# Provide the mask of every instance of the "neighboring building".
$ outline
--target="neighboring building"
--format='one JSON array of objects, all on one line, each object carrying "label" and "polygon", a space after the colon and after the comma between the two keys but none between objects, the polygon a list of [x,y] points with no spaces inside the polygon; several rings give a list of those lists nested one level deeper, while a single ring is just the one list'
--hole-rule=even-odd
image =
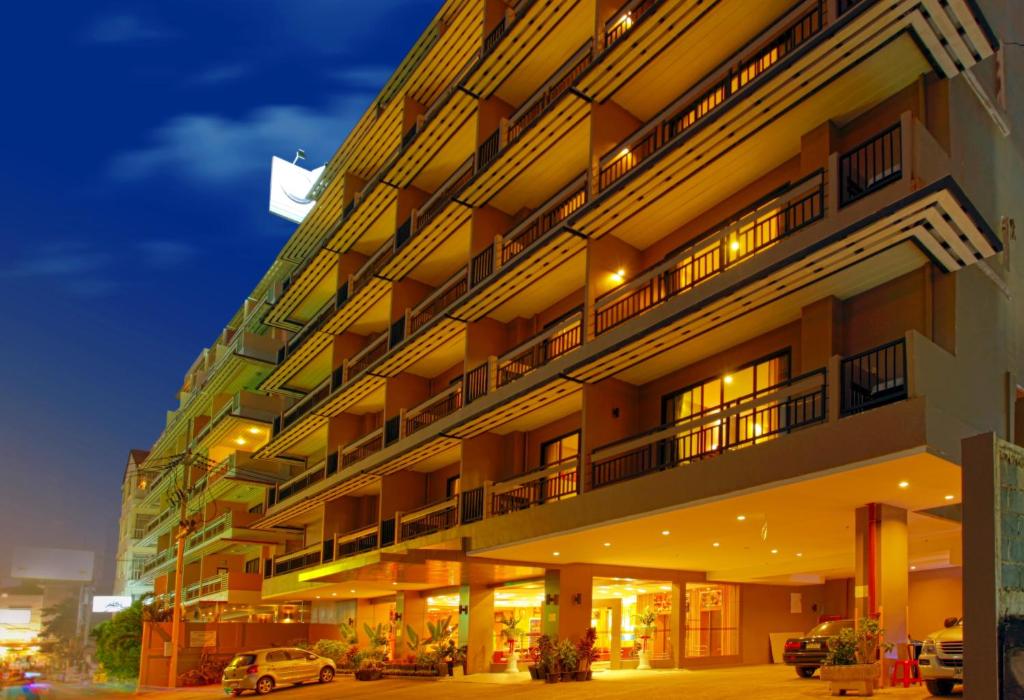
[{"label": "neighboring building", "polygon": [[144,450],[134,449],[129,451],[121,486],[122,497],[118,533],[119,533],[113,594],[138,598],[152,591],[152,584],[142,579],[142,565],[156,551],[152,545],[142,545],[141,541],[145,538],[147,527],[157,513],[155,507],[143,508],[150,478],[139,469],[149,454]]},{"label": "neighboring building", "polygon": [[22,583],[16,586],[0,588],[0,672],[10,667],[31,665],[33,658],[39,655],[42,629],[42,611],[44,607],[44,589],[35,583]]},{"label": "neighboring building", "polygon": [[[220,567],[242,574],[267,604],[308,609],[313,620],[392,621],[397,649],[405,629],[452,616],[474,672],[504,668],[501,615],[523,616],[524,645],[544,632],[574,637],[595,625],[602,657],[613,667],[636,664],[635,644],[664,667],[768,662],[769,633],[807,630],[822,616],[880,613],[891,640],[922,637],[962,610],[961,439],[986,431],[1019,442],[1024,328],[1014,302],[1024,291],[1013,222],[1024,218],[1022,150],[1021,52],[1004,51],[993,28],[1012,26],[1010,0],[647,1],[449,0],[327,166],[325,188],[249,301],[187,375],[180,402],[146,464],[189,450],[226,473],[217,492],[184,462],[155,480],[145,501],[163,506],[148,540],[159,552],[146,567],[163,593],[174,565],[168,488],[186,489],[204,529],[189,539],[185,580],[198,588]],[[656,631],[645,640],[638,619],[649,608]],[[241,459],[261,478],[249,483],[236,474]]]}]

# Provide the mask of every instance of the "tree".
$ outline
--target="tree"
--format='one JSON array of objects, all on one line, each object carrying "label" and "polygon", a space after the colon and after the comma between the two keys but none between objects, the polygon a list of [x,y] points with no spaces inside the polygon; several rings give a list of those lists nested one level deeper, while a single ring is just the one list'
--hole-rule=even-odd
[{"label": "tree", "polygon": [[102,623],[92,630],[92,635],[96,642],[96,658],[103,666],[109,677],[121,680],[133,680],[138,677],[141,651],[143,612],[143,605],[141,601],[135,601],[131,606],[117,613],[109,620]]},{"label": "tree", "polygon": [[84,659],[84,651],[82,641],[78,633],[78,600],[72,596],[42,610],[42,624],[41,636],[43,640],[43,650],[52,655],[59,665],[65,668],[72,666],[80,666]]}]

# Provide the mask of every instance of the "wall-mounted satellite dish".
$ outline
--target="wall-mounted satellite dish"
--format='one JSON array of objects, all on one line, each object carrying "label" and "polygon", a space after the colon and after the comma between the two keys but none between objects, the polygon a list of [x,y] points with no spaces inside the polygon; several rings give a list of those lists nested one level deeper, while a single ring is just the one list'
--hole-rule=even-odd
[{"label": "wall-mounted satellite dish", "polygon": [[312,196],[318,182],[325,169],[325,165],[313,170],[308,170],[293,162],[289,162],[276,156],[272,158],[269,209],[271,213],[294,223],[301,223],[317,201]]}]

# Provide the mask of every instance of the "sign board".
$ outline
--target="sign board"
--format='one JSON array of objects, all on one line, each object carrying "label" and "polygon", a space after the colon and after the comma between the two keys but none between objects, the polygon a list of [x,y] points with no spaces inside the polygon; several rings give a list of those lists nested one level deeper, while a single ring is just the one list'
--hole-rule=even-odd
[{"label": "sign board", "polygon": [[202,630],[198,631],[189,631],[189,647],[197,648],[216,647],[217,639],[217,635],[216,630]]},{"label": "sign board", "polygon": [[0,624],[19,625],[25,625],[30,623],[31,619],[31,610],[27,608],[7,608],[5,609],[0,609]]},{"label": "sign board", "polygon": [[86,582],[91,581],[93,576],[94,555],[92,551],[48,548],[19,548],[14,549],[11,568],[11,577],[21,579]]},{"label": "sign board", "polygon": [[94,596],[92,602],[92,612],[97,613],[117,613],[131,606],[132,600],[130,596]]},{"label": "sign board", "polygon": [[271,213],[294,223],[301,223],[316,203],[310,196],[324,170],[325,165],[311,171],[277,157],[273,157],[271,165],[271,177],[269,203],[269,209]]}]

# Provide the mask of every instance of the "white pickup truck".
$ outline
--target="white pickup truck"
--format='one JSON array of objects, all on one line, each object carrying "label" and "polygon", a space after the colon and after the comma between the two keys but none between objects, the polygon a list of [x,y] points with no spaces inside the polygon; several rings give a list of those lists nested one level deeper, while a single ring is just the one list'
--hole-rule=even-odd
[{"label": "white pickup truck", "polygon": [[944,629],[929,635],[924,641],[918,661],[921,675],[929,692],[934,696],[947,696],[953,692],[955,685],[963,682],[963,618],[947,618]]}]

